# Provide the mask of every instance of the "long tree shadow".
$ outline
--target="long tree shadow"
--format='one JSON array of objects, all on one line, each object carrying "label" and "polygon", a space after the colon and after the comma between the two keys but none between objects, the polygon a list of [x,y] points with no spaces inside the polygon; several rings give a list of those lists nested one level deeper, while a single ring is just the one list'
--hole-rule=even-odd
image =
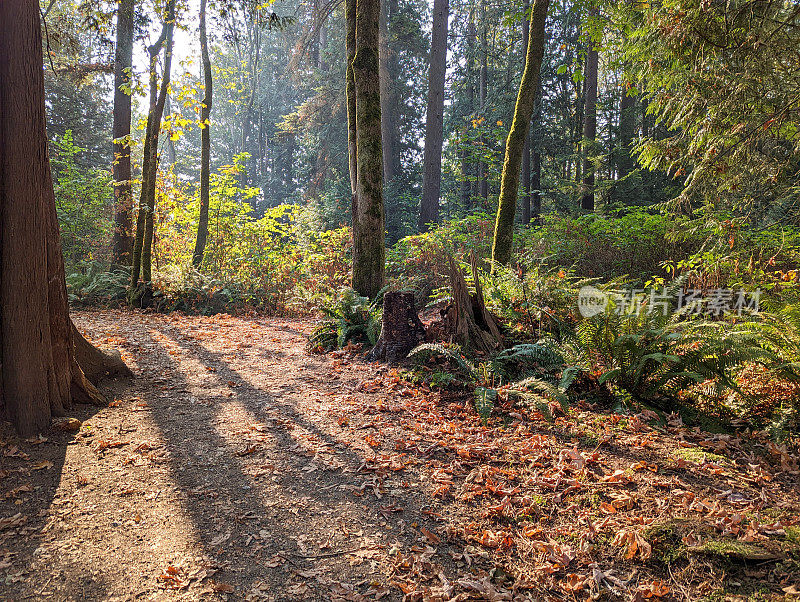
[{"label": "long tree shadow", "polygon": [[[243,594],[256,587],[282,599],[310,599],[314,590],[320,599],[330,599],[329,586],[338,582],[388,581],[385,550],[397,540],[412,546],[421,535],[408,525],[433,523],[422,514],[423,501],[389,496],[374,473],[359,471],[367,459],[302,415],[286,391],[274,393],[254,386],[226,361],[223,354],[211,351],[174,325],[164,325],[159,332],[199,361],[206,373],[204,381],[208,394],[189,382],[168,350],[159,345],[155,347],[161,374],[175,391],[190,393],[182,397],[171,397],[170,402],[149,402],[149,412],[165,440],[172,476],[185,496],[183,504],[190,517],[197,541],[221,570],[217,578],[234,582]],[[443,543],[438,555],[444,565],[452,562]],[[309,591],[302,583],[311,575],[318,577]],[[335,460],[336,467],[327,465],[320,448]],[[303,387],[300,381],[289,382],[280,388]]]},{"label": "long tree shadow", "polygon": [[[43,580],[37,578],[31,579],[31,566],[34,561],[46,561],[53,553],[47,531],[53,519],[53,515],[64,502],[60,489],[65,467],[67,452],[83,435],[75,429],[64,430],[54,428],[43,434],[27,439],[18,437],[10,423],[3,420],[0,424],[0,564],[6,575],[0,575],[0,598],[6,589],[10,599],[50,599],[61,589],[66,588],[81,593],[85,599],[103,599],[112,589],[103,576],[85,565],[74,563],[61,565],[56,573]],[[67,412],[67,416],[85,422],[104,409],[95,405],[74,404]],[[105,379],[98,388],[109,399],[113,399],[114,391],[127,385],[128,379]]]}]

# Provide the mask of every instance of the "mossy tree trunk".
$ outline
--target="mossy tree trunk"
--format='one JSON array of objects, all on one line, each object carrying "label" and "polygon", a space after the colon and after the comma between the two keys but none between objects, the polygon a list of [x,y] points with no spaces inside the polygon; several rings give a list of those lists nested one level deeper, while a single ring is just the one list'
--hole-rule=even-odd
[{"label": "mossy tree trunk", "polygon": [[[170,78],[173,36],[175,20],[175,0],[171,0],[167,6],[161,34],[156,42],[149,48],[150,70],[150,107],[144,141],[142,169],[142,180],[137,219],[136,235],[134,245],[131,278],[131,293],[135,298],[140,278],[146,283],[151,282],[151,260],[154,223],[153,216],[155,205],[155,193],[157,174],[157,149],[162,117]],[[160,90],[158,85],[156,67],[162,47],[164,48],[164,68]]]},{"label": "mossy tree trunk", "polygon": [[516,102],[513,121],[507,138],[499,201],[496,219],[492,251],[492,261],[502,264],[507,264],[511,258],[513,242],[514,224],[520,175],[520,169],[524,144],[529,128],[540,84],[540,74],[545,42],[545,23],[550,0],[534,0],[530,18],[530,38],[527,50],[525,65]]},{"label": "mossy tree trunk", "polygon": [[206,16],[207,0],[201,0],[200,7],[200,20],[199,29],[204,80],[204,94],[201,111],[201,157],[200,180],[200,209],[196,242],[193,254],[192,263],[195,268],[199,268],[202,262],[208,235],[209,210],[210,198],[209,190],[210,180],[210,115],[213,99],[213,80],[208,45],[206,26]]},{"label": "mossy tree trunk", "polygon": [[381,129],[381,114],[379,72],[379,34],[380,0],[356,0],[355,55],[352,62],[353,79],[355,86],[356,164],[356,186],[353,208],[353,258],[352,287],[361,295],[373,298],[384,286],[385,251],[384,246],[383,167]]}]

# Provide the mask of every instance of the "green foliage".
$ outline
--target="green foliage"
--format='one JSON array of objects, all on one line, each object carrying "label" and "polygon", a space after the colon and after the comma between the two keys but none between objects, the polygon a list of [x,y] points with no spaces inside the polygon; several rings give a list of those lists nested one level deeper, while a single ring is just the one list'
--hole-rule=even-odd
[{"label": "green foliage", "polygon": [[786,59],[800,44],[800,17],[793,3],[776,3],[763,0],[740,0],[715,4],[700,0],[667,0],[656,3],[647,3],[620,11],[632,26],[627,58],[649,101],[649,110],[670,134],[650,136],[640,147],[640,159],[647,168],[663,170],[683,180],[683,190],[679,198],[686,206],[700,203],[725,207],[740,214],[750,212],[762,221],[794,220],[797,215],[798,172],[800,149],[797,144],[798,119],[795,83],[800,73],[798,62]]},{"label": "green foliage", "polygon": [[497,390],[491,388],[481,387],[476,387],[473,396],[475,408],[483,423],[487,423],[494,409],[498,396]]},{"label": "green foliage", "polygon": [[745,363],[764,360],[767,356],[743,331],[721,321],[712,322],[686,319],[686,313],[692,306],[667,316],[663,311],[649,311],[644,308],[646,293],[641,293],[631,305],[635,311],[621,311],[611,302],[604,312],[582,321],[576,329],[577,341],[590,358],[602,368],[599,381],[631,395],[635,399],[668,407],[676,400],[680,392],[698,383],[713,382],[718,392],[724,389],[737,389],[734,379],[735,371]]},{"label": "green foliage", "polygon": [[321,307],[324,318],[309,337],[309,348],[327,351],[345,347],[349,342],[370,346],[374,346],[380,334],[381,322],[382,299],[386,289],[381,290],[374,300],[359,295],[350,287],[341,289],[339,296],[332,304]]},{"label": "green foliage", "polygon": [[419,365],[423,365],[432,360],[444,361],[455,376],[461,377],[462,381],[474,386],[473,399],[477,413],[485,423],[489,418],[500,395],[512,397],[534,406],[548,418],[552,418],[549,406],[550,401],[558,402],[566,412],[570,402],[568,390],[582,369],[575,366],[566,367],[564,358],[553,341],[544,340],[534,344],[521,344],[500,352],[476,366],[464,357],[458,347],[449,347],[439,344],[422,344],[410,352],[409,357]]},{"label": "green foliage", "polygon": [[438,343],[425,343],[416,347],[408,354],[408,358],[421,365],[432,359],[442,359],[451,364],[459,375],[468,380],[476,380],[478,377],[478,372],[475,367],[462,355],[461,351],[457,346],[447,347]]},{"label": "green foliage", "polygon": [[493,274],[482,274],[482,284],[486,301],[490,308],[510,324],[515,326],[521,337],[533,337],[552,336],[559,340],[571,335],[578,320],[576,298],[581,287],[596,283],[596,279],[578,278],[563,269],[547,267],[544,261],[534,256],[531,260],[523,259],[520,270],[496,264]]},{"label": "green foliage", "polygon": [[577,276],[611,279],[626,275],[642,283],[655,274],[663,274],[662,263],[677,257],[684,257],[699,247],[703,238],[688,238],[677,242],[665,242],[666,236],[673,224],[672,218],[644,209],[636,208],[613,215],[590,214],[577,217],[557,215],[547,215],[543,227],[524,231],[519,243],[523,253],[546,258],[546,265],[550,267],[571,267]]},{"label": "green foliage", "polygon": [[349,279],[349,229],[320,231],[313,222],[313,215],[296,205],[281,205],[271,208],[260,218],[254,217],[252,203],[259,193],[258,189],[241,186],[242,163],[247,157],[238,155],[233,164],[221,167],[210,178],[209,236],[202,265],[196,271],[190,266],[199,215],[198,190],[191,191],[170,172],[159,177],[156,260],[156,287],[172,300],[170,307],[201,310],[208,303],[209,311],[253,307],[272,313],[306,313],[329,301]]},{"label": "green foliage", "polygon": [[507,382],[529,375],[534,372],[550,372],[559,370],[565,365],[565,360],[562,354],[551,344],[546,341],[535,343],[520,344],[500,352],[493,356],[490,361],[492,368],[492,373],[503,378]]},{"label": "green foliage", "polygon": [[105,259],[113,226],[113,216],[110,201],[112,197],[112,177],[108,170],[96,168],[86,168],[78,163],[78,155],[85,150],[75,144],[71,130],[67,130],[64,135],[51,142],[51,164],[57,213],[59,221],[63,253],[68,270],[77,269],[81,261],[99,261]]},{"label": "green foliage", "polygon": [[427,233],[403,238],[387,251],[387,279],[399,283],[403,288],[416,290],[418,300],[424,304],[435,291],[444,290],[449,286],[448,271],[448,257],[466,257],[472,252],[480,259],[489,257],[493,217],[483,213],[476,213],[463,219],[444,222]]},{"label": "green foliage", "polygon": [[707,206],[698,210],[691,216],[677,217],[675,226],[668,234],[669,239],[682,242],[688,239],[703,242],[692,254],[672,256],[663,267],[670,276],[684,276],[692,287],[704,289],[730,287],[760,288],[766,291],[777,291],[798,285],[797,273],[794,269],[800,259],[800,230],[795,226],[774,225],[758,228],[750,219],[734,216],[731,212],[713,210]]},{"label": "green foliage", "polygon": [[130,274],[127,268],[116,267],[109,271],[102,263],[91,261],[81,261],[74,269],[66,274],[66,285],[70,304],[100,305],[123,301],[130,279]]}]

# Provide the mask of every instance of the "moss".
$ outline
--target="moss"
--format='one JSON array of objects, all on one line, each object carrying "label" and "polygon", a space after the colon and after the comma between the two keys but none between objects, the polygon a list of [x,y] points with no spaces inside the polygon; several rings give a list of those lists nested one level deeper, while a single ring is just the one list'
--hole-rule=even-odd
[{"label": "moss", "polygon": [[785,527],[786,541],[791,543],[800,545],[800,527],[796,526]]},{"label": "moss", "polygon": [[685,556],[687,551],[686,545],[682,543],[682,538],[692,525],[688,521],[676,519],[661,523],[656,523],[644,531],[643,536],[651,544],[653,551],[653,558],[665,564],[670,564]]},{"label": "moss", "polygon": [[707,451],[699,447],[690,447],[686,448],[680,448],[672,452],[671,456],[688,461],[699,463],[704,461],[722,464],[730,464],[730,461],[724,456]]},{"label": "moss", "polygon": [[547,505],[547,499],[540,495],[535,493],[530,495],[531,499],[531,500],[534,505],[541,507],[543,507]]},{"label": "moss", "polygon": [[761,547],[745,542],[734,540],[723,539],[708,540],[696,548],[697,552],[710,555],[731,558],[736,558],[744,560],[760,560],[775,559],[775,554]]}]

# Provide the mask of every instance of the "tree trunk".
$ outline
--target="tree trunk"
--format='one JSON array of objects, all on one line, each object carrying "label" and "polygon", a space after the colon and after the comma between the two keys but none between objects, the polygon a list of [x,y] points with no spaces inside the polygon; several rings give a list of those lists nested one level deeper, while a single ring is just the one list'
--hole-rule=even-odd
[{"label": "tree trunk", "polygon": [[475,295],[470,295],[465,279],[460,269],[451,257],[449,261],[449,273],[452,289],[452,302],[444,312],[445,329],[450,333],[451,342],[457,342],[463,349],[488,353],[504,348],[505,340],[500,330],[496,318],[486,309],[478,276],[476,260],[472,258],[472,274],[476,289]]},{"label": "tree trunk", "polygon": [[583,152],[584,156],[581,209],[585,211],[594,211],[595,205],[595,181],[594,164],[591,156],[593,152],[596,139],[596,115],[598,72],[598,52],[594,47],[593,42],[589,42],[593,45],[587,53],[585,75],[585,94],[583,140]]},{"label": "tree trunk", "polygon": [[[486,119],[487,85],[488,87],[488,28],[486,14],[486,4],[487,0],[481,0],[481,20],[482,24],[481,39],[481,60],[479,80],[479,104],[482,118]],[[478,164],[478,177],[479,195],[482,196],[484,208],[488,199],[488,167],[484,158],[480,158]],[[485,136],[481,135],[480,140],[482,154],[486,152],[487,141]]]},{"label": "tree trunk", "polygon": [[115,227],[113,235],[113,263],[120,265],[130,265],[133,245],[132,218],[133,203],[130,143],[131,124],[132,68],[134,24],[134,0],[120,0],[117,19],[114,83],[113,133],[114,143],[114,162],[113,166],[115,213]]},{"label": "tree trunk", "polygon": [[356,26],[357,0],[346,0],[345,6],[346,28],[346,92],[348,127],[348,143],[349,171],[351,187],[353,228],[355,232],[355,221],[357,217],[357,204],[356,200],[357,178],[356,117],[356,93],[353,63],[356,53]]},{"label": "tree trunk", "polygon": [[[155,206],[155,192],[157,173],[157,150],[162,117],[170,78],[173,35],[175,20],[175,0],[171,0],[167,6],[165,19],[159,39],[149,48],[150,68],[150,107],[144,142],[142,169],[142,180],[137,221],[136,237],[134,246],[130,296],[133,303],[138,301],[139,280],[140,275],[145,284],[151,282],[151,257],[154,222],[153,217]],[[165,54],[164,69],[160,90],[157,81],[156,64],[163,45]]]},{"label": "tree trunk", "polygon": [[201,0],[200,7],[200,21],[199,28],[204,81],[205,88],[201,111],[201,156],[200,179],[200,209],[196,242],[192,260],[193,266],[198,269],[202,262],[208,235],[209,208],[210,200],[209,195],[210,173],[210,115],[213,99],[213,81],[208,46],[206,27],[206,8],[207,0]]},{"label": "tree trunk", "polygon": [[508,264],[511,258],[514,228],[514,221],[520,174],[520,166],[525,137],[528,131],[540,85],[540,74],[545,42],[545,24],[549,0],[534,0],[530,20],[530,39],[527,51],[525,66],[516,102],[513,122],[507,139],[492,251],[493,262]]},{"label": "tree trunk", "polygon": [[360,295],[374,298],[384,285],[384,234],[385,222],[382,191],[383,181],[379,71],[379,24],[380,0],[357,0],[356,12],[355,55],[352,65],[355,85],[356,149],[356,167],[357,175],[353,225],[353,253],[352,286]]},{"label": "tree trunk", "polygon": [[467,142],[467,133],[470,127],[470,120],[474,118],[475,108],[474,61],[476,34],[474,19],[474,10],[470,9],[467,28],[466,73],[467,106],[464,130],[464,140],[462,144],[462,204],[465,210],[470,210],[472,206],[472,189],[475,172],[474,160],[470,157],[469,146]]},{"label": "tree trunk", "polygon": [[24,437],[47,428],[52,415],[62,415],[74,400],[89,399],[99,401],[103,399],[87,381],[75,357],[67,302],[64,269],[47,147],[42,46],[39,6],[34,0],[0,1],[0,115],[0,221],[0,410]]},{"label": "tree trunk", "polygon": [[[523,225],[529,224],[531,220],[531,136],[529,127],[526,132],[522,158],[522,166],[521,170],[522,178],[522,197],[521,201],[522,209],[522,221]],[[530,6],[527,0],[524,5],[523,18],[522,44],[523,54],[523,70],[529,41],[530,23],[527,17]]]},{"label": "tree trunk", "polygon": [[429,224],[439,222],[439,200],[441,189],[441,171],[443,136],[443,121],[447,51],[447,37],[449,14],[449,0],[434,0],[433,15],[432,37],[429,66],[429,87],[427,107],[423,169],[423,183],[419,222],[420,233],[427,231]]},{"label": "tree trunk", "polygon": [[537,225],[540,225],[541,219],[541,157],[538,147],[533,152],[533,164],[531,180],[532,198],[531,209],[532,217],[532,222]]},{"label": "tree trunk", "polygon": [[633,170],[633,159],[631,151],[634,135],[636,120],[636,114],[635,97],[629,95],[629,90],[630,86],[627,81],[623,81],[621,93],[619,130],[619,155],[618,164],[619,178],[621,179],[630,174]]},{"label": "tree trunk", "polygon": [[397,140],[396,135],[397,124],[395,102],[395,88],[391,66],[393,52],[389,45],[389,23],[390,17],[389,2],[381,1],[380,18],[380,87],[381,109],[381,123],[383,147],[383,156],[384,184],[389,184],[397,174],[397,166],[395,161]]},{"label": "tree trunk", "polygon": [[405,358],[411,350],[425,340],[425,329],[416,312],[413,292],[386,292],[383,300],[382,327],[379,339],[367,357],[370,361],[383,360],[394,362]]},{"label": "tree trunk", "polygon": [[74,356],[86,377],[93,381],[105,376],[111,376],[115,375],[129,377],[134,375],[122,359],[118,350],[102,350],[90,344],[73,324],[71,328],[71,334],[74,347]]}]

